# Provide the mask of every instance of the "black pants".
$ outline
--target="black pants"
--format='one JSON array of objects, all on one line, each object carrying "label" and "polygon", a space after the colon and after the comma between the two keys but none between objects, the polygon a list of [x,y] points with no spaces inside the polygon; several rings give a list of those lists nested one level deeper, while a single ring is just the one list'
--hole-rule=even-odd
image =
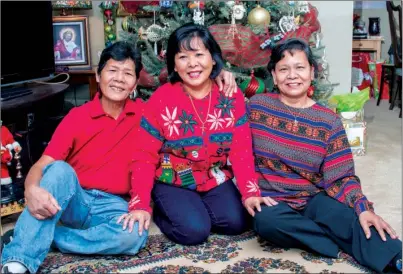
[{"label": "black pants", "polygon": [[371,226],[371,238],[367,240],[359,221],[358,217],[352,208],[330,197],[324,193],[320,193],[310,200],[304,210],[299,212],[293,209],[283,202],[271,207],[266,206],[262,206],[262,212],[256,212],[254,220],[254,229],[261,237],[276,245],[283,247],[304,249],[311,251],[330,257],[336,258],[338,254],[339,248],[352,256],[361,264],[382,273],[385,268],[398,253],[402,251],[402,242],[397,239],[391,239],[389,235],[385,232],[387,236],[387,241],[383,242],[375,228]]},{"label": "black pants", "polygon": [[171,240],[177,243],[185,245],[192,245],[199,244],[205,241],[211,232],[215,232],[220,234],[235,235],[242,233],[251,227],[251,218],[242,204],[240,194],[233,182],[230,180],[206,192],[198,192],[161,183],[154,184],[152,195],[154,203],[154,207],[153,211],[154,221],[163,233]]}]

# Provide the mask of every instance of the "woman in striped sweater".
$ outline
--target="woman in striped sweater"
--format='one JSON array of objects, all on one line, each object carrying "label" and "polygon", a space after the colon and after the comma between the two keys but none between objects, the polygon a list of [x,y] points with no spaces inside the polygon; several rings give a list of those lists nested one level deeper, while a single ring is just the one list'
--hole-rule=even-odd
[{"label": "woman in striped sweater", "polygon": [[316,64],[309,46],[304,41],[297,39],[289,39],[277,45],[273,50],[268,68],[280,93],[266,93],[252,97],[247,108],[252,132],[256,168],[261,194],[276,201],[270,205],[265,205],[254,215],[254,228],[260,236],[279,246],[307,249],[331,257],[337,257],[340,249],[351,255],[360,263],[381,272],[390,267],[401,272],[402,244],[395,232],[380,216],[376,215],[372,204],[362,192],[359,178],[355,175],[353,158],[344,128],[339,117],[329,109],[313,101],[308,95],[308,91],[315,74]]}]

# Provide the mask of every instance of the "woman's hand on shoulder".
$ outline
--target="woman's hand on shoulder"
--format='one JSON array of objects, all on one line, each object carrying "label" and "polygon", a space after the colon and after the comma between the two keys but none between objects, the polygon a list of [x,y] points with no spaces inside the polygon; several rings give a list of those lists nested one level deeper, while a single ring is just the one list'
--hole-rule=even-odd
[{"label": "woman's hand on shoulder", "polygon": [[275,200],[269,197],[259,197],[253,196],[246,199],[245,198],[244,205],[245,207],[251,216],[254,217],[255,213],[254,209],[257,208],[255,209],[259,212],[261,212],[261,208],[260,204],[264,203],[266,205],[270,207],[270,206],[274,206],[278,204]]},{"label": "woman's hand on shoulder", "polygon": [[237,92],[237,86],[234,75],[230,72],[225,70],[221,70],[220,74],[215,78],[215,82],[216,82],[219,88],[219,90],[224,92],[225,96],[230,97],[232,97],[233,94]]}]

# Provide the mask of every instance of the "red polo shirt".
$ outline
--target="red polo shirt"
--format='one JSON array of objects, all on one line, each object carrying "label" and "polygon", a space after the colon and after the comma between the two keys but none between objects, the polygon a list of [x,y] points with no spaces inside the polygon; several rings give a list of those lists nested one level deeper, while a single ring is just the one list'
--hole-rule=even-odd
[{"label": "red polo shirt", "polygon": [[128,194],[131,187],[129,178],[130,176],[130,165],[132,158],[132,149],[139,124],[143,103],[139,100],[134,101],[128,100],[120,116],[115,120],[104,112],[99,97],[95,96],[93,100],[79,107],[72,109],[59,125],[54,133],[50,142],[43,154],[50,156],[56,160],[63,160],[70,164],[76,172],[81,186],[85,189],[97,189],[114,194]]}]

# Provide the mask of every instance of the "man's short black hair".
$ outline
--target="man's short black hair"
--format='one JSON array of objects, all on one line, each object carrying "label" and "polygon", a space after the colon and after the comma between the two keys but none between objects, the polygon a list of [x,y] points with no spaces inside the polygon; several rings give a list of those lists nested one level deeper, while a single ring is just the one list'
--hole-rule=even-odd
[{"label": "man's short black hair", "polygon": [[188,50],[196,50],[191,47],[191,42],[193,38],[200,38],[204,45],[209,51],[212,56],[212,58],[216,63],[213,67],[210,77],[213,79],[217,77],[221,71],[224,65],[221,49],[220,47],[208,29],[204,26],[192,23],[188,23],[176,29],[170,36],[168,40],[168,44],[167,48],[166,57],[168,76],[171,83],[174,83],[182,80],[176,71],[174,70],[175,66],[175,55],[183,49]]},{"label": "man's short black hair", "polygon": [[100,75],[108,60],[112,59],[116,61],[123,61],[129,59],[133,60],[135,64],[135,74],[137,79],[139,79],[139,75],[141,70],[142,70],[141,55],[136,47],[133,43],[125,41],[117,41],[110,46],[105,48],[102,52],[99,63],[97,72],[99,76]]},{"label": "man's short black hair", "polygon": [[284,57],[284,53],[289,52],[292,56],[296,49],[302,51],[305,53],[309,63],[312,68],[313,65],[315,73],[315,77],[317,77],[317,70],[318,66],[310,47],[308,43],[302,39],[296,38],[289,38],[275,45],[276,46],[272,49],[272,53],[270,59],[270,60],[267,66],[268,71],[270,72],[275,69],[276,64]]}]

